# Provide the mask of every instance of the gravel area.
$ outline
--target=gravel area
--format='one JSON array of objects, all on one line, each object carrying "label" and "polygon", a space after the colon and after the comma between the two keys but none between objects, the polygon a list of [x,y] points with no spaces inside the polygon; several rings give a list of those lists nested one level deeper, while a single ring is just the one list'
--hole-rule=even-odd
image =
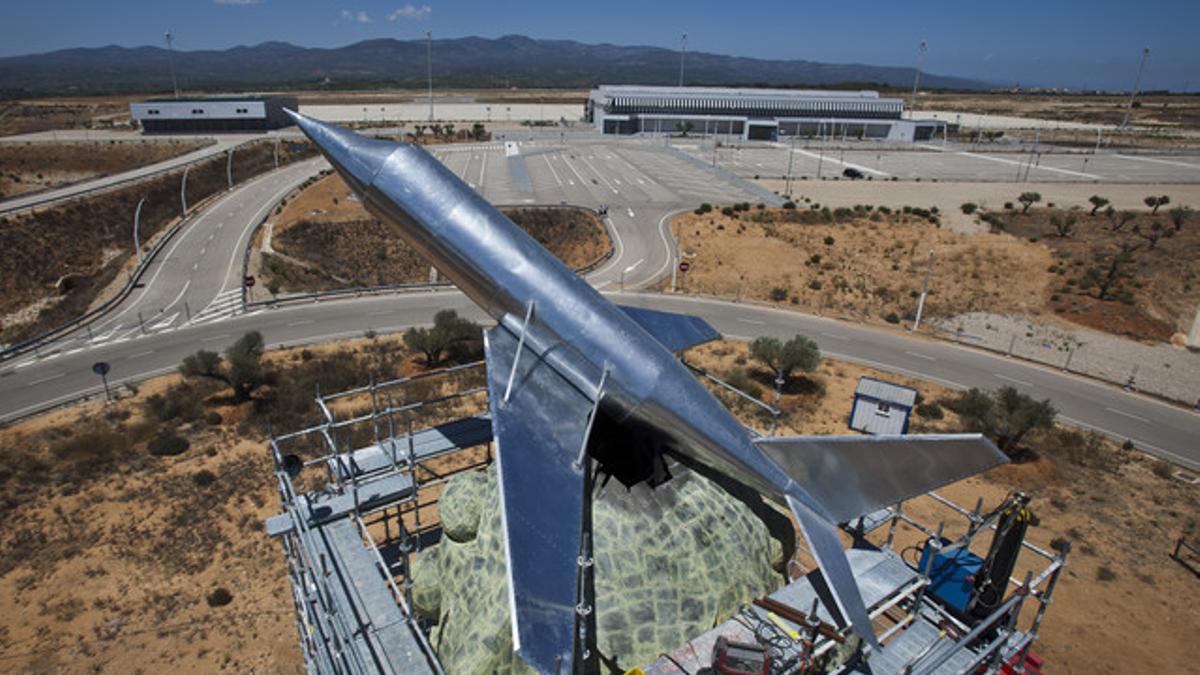
[{"label": "gravel area", "polygon": [[1069,370],[1188,404],[1195,404],[1200,398],[1200,355],[1168,344],[1149,345],[1082,328],[1068,329],[1036,324],[1022,317],[977,312],[931,322],[931,326],[943,337],[960,340],[964,343]]}]

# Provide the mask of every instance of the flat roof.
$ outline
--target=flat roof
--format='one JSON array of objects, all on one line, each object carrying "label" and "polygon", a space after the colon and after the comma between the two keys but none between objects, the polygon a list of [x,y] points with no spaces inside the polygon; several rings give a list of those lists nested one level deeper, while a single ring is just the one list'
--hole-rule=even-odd
[{"label": "flat roof", "polygon": [[864,100],[862,99],[876,100],[880,99],[878,91],[869,90],[830,90],[796,89],[738,88],[657,86],[637,85],[599,85],[596,89],[603,94],[613,96],[690,96],[735,97],[812,98],[830,98]]},{"label": "flat roof", "polygon": [[860,378],[855,392],[856,396],[866,396],[870,398],[911,408],[915,405],[917,393],[914,389],[864,376]]},{"label": "flat roof", "polygon": [[144,103],[185,103],[192,104],[197,103],[220,102],[264,102],[277,99],[290,98],[296,98],[294,97],[279,95],[249,95],[247,96],[225,96],[203,97],[176,98],[170,97],[161,97],[146,99],[139,102]]}]

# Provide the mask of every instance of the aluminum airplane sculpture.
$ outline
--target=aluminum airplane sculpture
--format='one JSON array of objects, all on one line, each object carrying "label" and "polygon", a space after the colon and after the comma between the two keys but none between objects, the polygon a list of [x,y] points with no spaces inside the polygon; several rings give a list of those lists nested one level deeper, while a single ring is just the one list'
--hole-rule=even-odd
[{"label": "aluminum airplane sculpture", "polygon": [[719,335],[700,318],[650,310],[615,306],[419,146],[372,139],[293,113],[294,119],[375,216],[398,227],[401,235],[497,322],[484,335],[490,411],[494,430],[506,551],[514,649],[529,665],[541,672],[568,672],[579,663],[577,604],[582,601],[577,566],[592,497],[587,491],[593,422],[610,429],[637,429],[629,435],[687,464],[728,477],[791,508],[837,605],[829,611],[870,645],[877,645],[869,615],[836,531],[838,524],[1000,464],[1005,456],[979,435],[876,437],[754,437],[681,363],[674,353]]}]

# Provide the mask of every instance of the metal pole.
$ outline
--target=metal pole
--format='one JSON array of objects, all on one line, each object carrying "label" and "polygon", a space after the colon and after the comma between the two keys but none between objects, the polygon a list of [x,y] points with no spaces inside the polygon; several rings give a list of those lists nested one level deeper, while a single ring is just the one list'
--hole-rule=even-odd
[{"label": "metal pole", "polygon": [[923,61],[927,48],[927,42],[922,39],[918,48],[916,70],[915,70],[912,94],[910,98],[910,119],[915,108],[917,94]]},{"label": "metal pole", "polygon": [[180,91],[177,82],[173,60],[173,40],[170,32],[169,31],[165,33],[165,37],[168,53],[169,67],[172,81],[174,97],[177,101],[180,97]]},{"label": "metal pole", "polygon": [[191,167],[188,165],[182,175],[180,196],[181,202],[182,216],[186,218],[188,212],[186,197],[186,179]]},{"label": "metal pole", "polygon": [[279,154],[280,140],[276,139],[273,152],[274,166],[277,169],[279,166]]},{"label": "metal pole", "polygon": [[427,43],[427,68],[428,90],[429,114],[429,120],[431,123],[434,119],[434,107],[432,93],[432,31],[426,31]]},{"label": "metal pole", "polygon": [[106,397],[106,402],[111,402],[111,396],[106,374],[107,373],[102,373],[101,375]]},{"label": "metal pole", "polygon": [[928,256],[926,273],[925,274],[916,314],[912,329],[912,332],[916,332],[919,328],[923,312],[923,308],[927,293],[932,266],[933,256],[933,250],[931,249]]},{"label": "metal pole", "polygon": [[227,176],[228,186],[231,191],[233,187],[233,182],[231,169],[232,165],[232,159],[235,148],[230,148],[227,157]]},{"label": "metal pole", "polygon": [[1144,47],[1143,51],[1134,85],[1124,118],[1120,126],[1122,129],[1127,126],[1132,110],[1140,85],[1140,81],[1142,77],[1144,68],[1150,52],[1149,47]]},{"label": "metal pole", "polygon": [[139,234],[140,212],[146,198],[142,198],[138,203],[135,212],[133,228],[133,235],[134,245],[137,256],[139,267],[142,263],[142,253],[139,240]]},{"label": "metal pole", "polygon": [[792,192],[791,188],[792,184],[793,167],[795,147],[795,135],[792,135],[789,151],[785,195],[790,201]]},{"label": "metal pole", "polygon": [[679,84],[678,86],[682,88],[684,85],[684,73],[687,42],[687,34],[685,31],[681,37],[680,71],[679,80]]}]

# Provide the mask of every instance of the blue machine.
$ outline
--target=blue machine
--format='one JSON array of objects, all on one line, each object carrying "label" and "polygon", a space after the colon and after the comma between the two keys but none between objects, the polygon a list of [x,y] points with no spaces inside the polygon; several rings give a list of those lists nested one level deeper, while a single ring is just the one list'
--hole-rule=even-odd
[{"label": "blue machine", "polygon": [[965,618],[970,601],[974,592],[975,579],[983,563],[982,559],[972,553],[965,547],[938,550],[928,544],[922,548],[919,570],[924,570],[929,556],[933,555],[932,565],[929,569],[930,581],[929,590],[938,601],[960,618]]}]

